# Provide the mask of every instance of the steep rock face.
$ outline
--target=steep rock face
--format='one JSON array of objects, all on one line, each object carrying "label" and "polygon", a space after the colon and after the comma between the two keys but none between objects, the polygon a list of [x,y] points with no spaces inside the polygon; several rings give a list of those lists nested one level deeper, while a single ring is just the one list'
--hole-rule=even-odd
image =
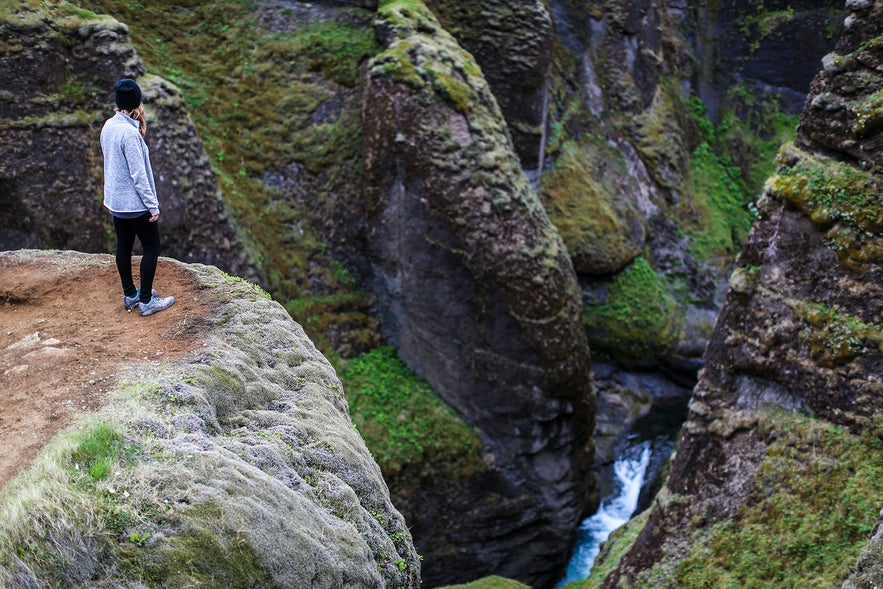
[{"label": "steep rock face", "polygon": [[[670,358],[693,354],[677,348],[701,348],[708,334],[700,334],[685,323],[685,317],[698,316],[719,304],[715,283],[721,280],[720,268],[691,254],[691,237],[708,224],[707,206],[692,188],[691,153],[702,140],[686,102],[685,86],[693,73],[690,49],[679,31],[679,16],[664,2],[606,2],[594,5],[556,0],[550,4],[556,31],[556,48],[551,87],[548,150],[539,194],[552,220],[560,230],[580,276],[585,304],[600,311],[588,318],[590,345],[619,361],[647,366],[666,356],[666,364],[684,363]],[[691,294],[691,303],[678,302],[675,316],[659,324],[641,308],[638,317],[619,317],[616,308],[643,296],[640,291],[617,298],[616,278],[648,266],[654,282],[664,285],[670,280],[683,281]]]},{"label": "steep rock face", "polygon": [[836,51],[826,56],[823,62],[824,68],[813,82],[811,99],[801,118],[801,133],[797,141],[800,146],[816,151],[845,155],[864,167],[879,166],[883,161],[883,147],[879,131],[883,122],[883,112],[879,89],[875,83],[883,55],[880,26],[883,17],[878,3],[852,1],[847,3],[855,12],[846,20],[846,32]]},{"label": "steep rock face", "polygon": [[[585,302],[600,312],[589,316],[590,345],[628,364],[673,366],[684,376],[694,375],[716,314],[721,308],[729,266],[747,235],[750,219],[746,204],[754,200],[764,178],[755,169],[770,164],[761,145],[779,133],[790,133],[780,113],[797,113],[822,54],[833,46],[842,8],[837,2],[765,3],[752,2],[692,3],[644,0],[585,3],[557,0],[549,3],[556,33],[550,97],[549,136],[540,192],[549,215],[562,234],[583,285]],[[643,329],[619,329],[631,321],[627,316],[609,320],[628,300],[609,296],[634,268],[633,262],[643,254],[674,303],[679,316],[658,324],[672,333],[654,332],[652,318],[642,316],[636,321]],[[799,53],[799,59],[782,59],[785,49]],[[725,125],[716,129],[705,116],[715,123],[725,118]],[[813,50],[800,49],[810,42]],[[647,355],[648,345],[657,349]]]},{"label": "steep rock face", "polygon": [[[404,520],[392,504],[381,473],[350,420],[341,385],[332,367],[288,314],[257,287],[205,265],[184,265],[163,257],[161,265],[177,264],[193,277],[192,290],[175,294],[202,299],[212,310],[208,317],[179,327],[203,343],[200,353],[183,361],[134,366],[97,413],[45,449],[37,464],[9,484],[0,496],[0,582],[6,587],[34,587],[55,584],[96,587],[149,586],[418,588],[420,563]],[[86,279],[94,265],[113,266],[112,257],[65,252],[2,252],[4,264],[67,266]],[[5,305],[27,304],[29,294],[4,283]],[[99,456],[110,466],[100,477],[90,467]]]},{"label": "steep rock face", "polygon": [[695,33],[697,56],[702,66],[698,90],[711,114],[716,118],[731,86],[739,83],[748,85],[752,93],[767,100],[779,100],[784,110],[796,114],[802,109],[810,83],[818,71],[822,57],[831,49],[842,28],[843,18],[843,2],[827,0],[805,0],[798,2],[751,2],[747,0],[699,4],[697,8],[697,27]]},{"label": "steep rock face", "polygon": [[139,79],[148,115],[148,141],[163,215],[161,232],[165,253],[183,260],[211,263],[252,279],[261,277],[243,238],[238,235],[229,217],[204,150],[195,133],[179,92],[169,83],[152,76],[143,76],[144,69],[130,43],[126,26],[109,17],[100,17],[65,4],[51,9],[22,3],[0,9],[0,37],[5,41],[0,53],[0,205],[0,247],[7,249],[26,247],[68,248],[96,252],[107,251],[114,246],[109,216],[101,205],[103,186],[102,156],[98,139],[103,122],[113,114],[113,82],[123,76]]},{"label": "steep rock face", "polygon": [[525,169],[534,170],[541,166],[545,131],[547,80],[552,58],[552,20],[543,2],[536,0],[507,0],[471,1],[457,3],[430,1],[426,3],[436,16],[441,24],[478,62],[508,124],[514,147]]},{"label": "steep rock face", "polygon": [[[500,112],[474,61],[420,4],[411,2],[390,2],[378,12],[377,29],[387,49],[370,63],[365,94],[366,189],[365,205],[370,227],[367,243],[384,334],[397,345],[403,360],[428,379],[434,389],[480,432],[489,450],[494,482],[478,493],[499,498],[487,503],[486,526],[455,529],[444,541],[466,547],[484,561],[467,571],[458,559],[426,567],[427,582],[462,579],[495,572],[533,583],[547,583],[565,555],[569,535],[580,515],[590,484],[587,479],[593,407],[588,377],[589,359],[579,312],[579,296],[567,251],[544,212],[514,156]],[[511,502],[516,500],[527,508],[528,521],[520,513],[518,528],[512,529]]]},{"label": "steep rock face", "polygon": [[[878,508],[863,501],[880,493],[879,465],[880,405],[883,395],[883,299],[880,285],[883,278],[883,205],[880,174],[860,166],[879,157],[880,130],[846,122],[883,81],[879,71],[866,66],[878,62],[877,42],[883,29],[883,3],[853,2],[842,41],[813,85],[799,127],[798,144],[822,153],[790,146],[780,152],[778,173],[770,179],[759,205],[760,212],[730,282],[726,301],[705,357],[707,364],[697,385],[668,483],[652,509],[645,527],[615,571],[605,579],[603,587],[700,587],[703,578],[757,579],[770,584],[810,583],[831,585],[845,581],[843,587],[869,587],[882,580],[878,535],[853,567],[878,517]],[[811,546],[836,547],[824,562],[814,559]],[[845,74],[854,84],[836,84]],[[840,105],[827,112],[820,104]]]}]

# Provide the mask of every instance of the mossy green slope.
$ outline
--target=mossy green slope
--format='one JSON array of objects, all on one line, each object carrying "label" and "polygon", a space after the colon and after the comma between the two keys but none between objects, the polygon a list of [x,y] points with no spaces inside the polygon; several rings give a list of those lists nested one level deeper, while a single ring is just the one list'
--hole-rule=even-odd
[{"label": "mossy green slope", "polygon": [[883,491],[883,443],[877,430],[869,429],[857,434],[822,420],[774,412],[760,416],[753,426],[766,433],[768,446],[743,506],[727,521],[711,526],[695,525],[688,555],[669,573],[662,567],[651,569],[636,579],[637,587],[693,588],[708,587],[759,589],[773,586],[788,589],[810,586],[825,587],[839,586],[847,577],[853,562],[858,558],[879,518],[878,499]]},{"label": "mossy green slope", "polygon": [[394,348],[386,346],[347,362],[341,372],[341,377],[347,386],[349,407],[353,420],[388,480],[394,480],[404,467],[416,468],[425,463],[446,465],[446,475],[455,479],[487,469],[480,456],[482,445],[476,433],[440,399],[424,379],[417,377],[397,356]]}]

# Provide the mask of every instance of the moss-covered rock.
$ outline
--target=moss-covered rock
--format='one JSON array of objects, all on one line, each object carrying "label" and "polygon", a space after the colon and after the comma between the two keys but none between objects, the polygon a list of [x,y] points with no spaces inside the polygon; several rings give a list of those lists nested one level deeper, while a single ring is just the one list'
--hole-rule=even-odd
[{"label": "moss-covered rock", "polygon": [[456,38],[461,45],[473,55],[490,87],[508,124],[514,147],[525,168],[535,169],[541,166],[542,143],[545,132],[547,78],[552,56],[552,20],[544,3],[539,0],[526,1],[518,0],[471,0],[463,2],[449,2],[430,0],[425,3],[433,12],[443,27]]},{"label": "moss-covered rock", "polygon": [[590,341],[607,350],[615,351],[616,358],[624,362],[650,362],[668,352],[677,340],[683,319],[683,313],[680,306],[670,294],[670,288],[665,281],[649,264],[645,258],[639,256],[627,269],[617,275],[610,288],[605,300],[586,305],[585,318],[589,332]]},{"label": "moss-covered rock", "polygon": [[438,589],[528,589],[528,586],[513,580],[495,576],[491,576],[465,584],[446,586]]},{"label": "moss-covered rock", "polygon": [[[870,135],[861,159],[854,157],[851,127],[828,124],[814,94],[809,97],[798,132],[797,145],[783,148],[758,205],[758,215],[743,248],[719,319],[705,355],[706,365],[697,384],[667,486],[650,511],[646,525],[615,569],[604,578],[601,587],[702,587],[706,586],[779,587],[825,586],[866,587],[881,583],[877,535],[865,546],[879,520],[879,506],[867,498],[880,496],[880,407],[883,400],[883,340],[880,249],[883,242],[878,169],[867,165],[879,156],[879,130]],[[877,35],[882,19],[870,3],[853,3],[857,13],[838,47],[857,47]],[[813,92],[827,92],[828,69],[813,84]],[[832,134],[822,143],[814,132],[825,127]]]},{"label": "moss-covered rock", "polygon": [[625,163],[622,158],[616,159],[615,149],[605,142],[596,142],[583,147],[573,142],[567,142],[562,146],[554,169],[546,174],[542,180],[541,197],[550,218],[560,233],[571,256],[576,271],[585,274],[610,274],[622,269],[642,251],[645,237],[645,228],[632,203],[623,196],[621,179],[627,175]]},{"label": "moss-covered rock", "polygon": [[[549,582],[556,564],[565,561],[566,537],[581,515],[581,502],[586,492],[593,397],[590,390],[588,350],[580,318],[579,290],[566,248],[521,169],[497,103],[472,56],[462,49],[425,6],[415,0],[399,0],[382,3],[375,24],[385,48],[368,66],[365,104],[366,178],[364,216],[371,224],[365,240],[383,330],[404,361],[427,381],[481,436],[491,468],[448,499],[458,516],[444,520],[454,528],[436,529],[438,505],[416,506],[411,525],[442,534],[431,536],[436,561],[425,566],[427,582],[440,584],[496,573],[527,582]],[[523,558],[507,559],[502,555],[518,546]],[[517,508],[518,532],[510,527],[512,515]]]},{"label": "moss-covered rock", "polygon": [[[212,313],[191,331],[205,344],[197,356],[178,362],[134,367],[96,415],[62,435],[45,449],[35,465],[3,489],[0,504],[0,580],[8,586],[60,583],[80,586],[115,587],[138,583],[151,586],[262,587],[418,587],[421,565],[403,518],[393,506],[380,471],[349,418],[342,387],[332,367],[283,308],[254,285],[207,266],[188,265],[198,296],[212,302]],[[30,261],[61,256],[78,263],[93,259],[83,254],[27,252]],[[7,263],[14,263],[17,253],[4,253]]]}]

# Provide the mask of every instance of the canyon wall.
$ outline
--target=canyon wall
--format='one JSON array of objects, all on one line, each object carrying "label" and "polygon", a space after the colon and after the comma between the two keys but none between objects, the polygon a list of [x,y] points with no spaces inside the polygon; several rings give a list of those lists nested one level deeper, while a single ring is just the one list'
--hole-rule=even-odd
[{"label": "canyon wall", "polygon": [[866,499],[879,496],[881,369],[883,363],[881,233],[881,178],[874,164],[879,159],[880,129],[875,123],[880,81],[880,35],[883,31],[883,3],[849,2],[844,35],[814,80],[802,114],[796,144],[784,146],[758,205],[759,213],[730,280],[727,298],[705,356],[706,364],[695,391],[667,484],[651,509],[638,536],[618,566],[603,582],[604,587],[701,587],[704,579],[785,586],[805,583],[867,588],[880,581],[879,534],[864,548],[879,520],[879,505]]},{"label": "canyon wall", "polygon": [[[141,82],[150,119],[148,135],[163,211],[165,253],[181,260],[206,262],[266,284],[334,352],[347,359],[385,341],[472,426],[483,444],[483,468],[463,474],[450,464],[410,464],[386,477],[425,557],[424,577],[430,585],[498,573],[543,586],[554,581],[579,516],[592,506],[592,433],[598,389],[605,462],[625,428],[617,418],[687,401],[722,304],[733,259],[748,238],[755,202],[781,138],[793,133],[793,119],[777,118],[797,111],[821,56],[832,47],[842,23],[840,1],[691,3],[647,0],[600,2],[504,0],[450,4],[428,1],[259,2],[245,14],[207,3],[163,15],[162,4],[138,11],[110,0],[77,4],[130,19],[128,26],[63,2],[0,7],[4,43],[0,56],[0,248],[57,247],[109,252],[113,236],[101,203],[100,126],[112,111],[111,81],[125,74]],[[873,99],[856,108],[836,88],[861,88],[867,49],[847,65],[842,55],[825,58],[833,90],[814,90],[814,117],[804,117],[798,145],[782,166],[809,166],[817,152],[873,158],[877,115]],[[756,206],[769,216],[777,199],[769,194]],[[587,340],[596,358],[591,376]],[[146,69],[132,45],[150,58]],[[201,125],[198,139],[188,109]]]},{"label": "canyon wall", "polygon": [[[468,562],[485,560],[472,571],[490,570],[542,585],[551,581],[550,572],[566,551],[570,532],[578,521],[591,488],[589,476],[593,401],[589,380],[589,356],[582,325],[577,282],[566,250],[521,170],[497,104],[472,57],[461,49],[427,9],[392,3],[379,11],[376,26],[386,49],[369,63],[365,93],[365,214],[370,224],[366,245],[383,333],[399,350],[399,355],[480,433],[495,481],[493,493],[482,499],[484,528],[457,526],[429,544],[455,542],[480,547],[450,572],[427,566],[427,580],[462,579]],[[510,500],[521,503],[518,530],[512,529]],[[506,558],[519,551],[519,559]]]}]

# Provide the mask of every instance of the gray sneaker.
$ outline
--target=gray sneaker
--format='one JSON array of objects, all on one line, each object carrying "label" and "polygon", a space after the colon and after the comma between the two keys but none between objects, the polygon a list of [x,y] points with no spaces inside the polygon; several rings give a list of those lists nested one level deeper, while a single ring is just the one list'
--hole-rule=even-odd
[{"label": "gray sneaker", "polygon": [[134,308],[139,305],[140,299],[140,289],[136,289],[136,293],[131,297],[123,295],[123,305],[126,310],[130,310]]},{"label": "gray sneaker", "polygon": [[140,315],[147,316],[169,308],[174,302],[174,296],[164,297],[159,297],[154,293],[151,299],[148,303],[138,303]]},{"label": "gray sneaker", "polygon": [[[140,289],[136,289],[136,294],[130,297],[124,295],[123,300],[123,305],[126,310],[131,310],[138,306],[140,301]],[[152,296],[156,296],[156,290],[151,290]]]}]

